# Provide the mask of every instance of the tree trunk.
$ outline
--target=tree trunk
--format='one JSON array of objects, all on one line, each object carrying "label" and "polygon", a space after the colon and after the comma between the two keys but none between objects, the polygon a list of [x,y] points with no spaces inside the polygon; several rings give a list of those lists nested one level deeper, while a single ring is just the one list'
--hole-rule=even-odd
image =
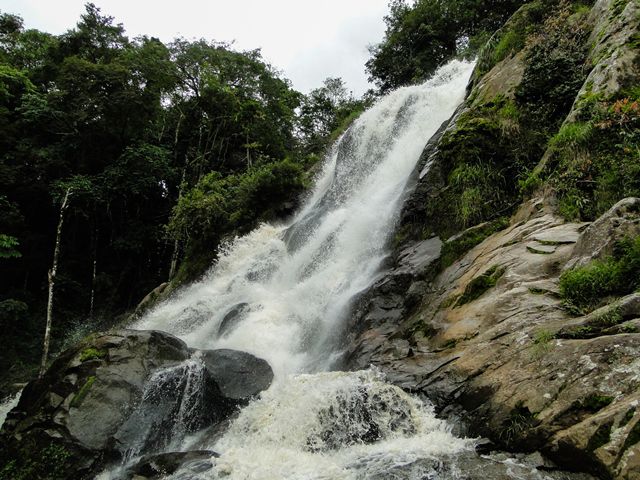
[{"label": "tree trunk", "polygon": [[65,211],[68,207],[68,200],[72,189],[67,189],[61,206],[59,220],[57,228],[56,239],[52,267],[48,274],[48,295],[47,312],[43,351],[40,370],[39,377],[42,378],[46,370],[49,349],[52,320],[53,302],[53,298],[54,288],[57,272],[63,224]]},{"label": "tree trunk", "polygon": [[[180,243],[177,237],[174,242],[173,252],[171,258],[169,276],[168,281],[170,282],[174,277],[177,266],[179,255]],[[178,203],[182,196],[184,184],[186,180],[187,161],[187,157],[185,154],[185,158],[182,171],[181,180],[178,193]],[[181,112],[176,128],[174,139],[174,149],[177,157],[177,145],[181,123],[184,116]]]}]

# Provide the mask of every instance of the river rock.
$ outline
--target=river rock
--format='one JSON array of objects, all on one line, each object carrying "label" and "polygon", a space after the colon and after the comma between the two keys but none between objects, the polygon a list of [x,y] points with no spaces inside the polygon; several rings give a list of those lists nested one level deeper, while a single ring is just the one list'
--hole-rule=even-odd
[{"label": "river rock", "polygon": [[206,369],[221,391],[223,396],[233,402],[240,404],[244,404],[261,392],[269,387],[273,379],[273,371],[266,361],[244,352],[225,349],[201,351],[200,356]]},{"label": "river rock", "polygon": [[218,456],[215,452],[206,450],[196,450],[198,451],[180,452],[171,452],[154,455],[147,455],[143,457],[133,466],[129,468],[124,476],[125,479],[140,480],[144,479],[151,480],[156,480],[175,473],[178,469],[188,471],[191,473],[200,473],[213,469],[213,464],[211,459]]},{"label": "river rock", "polygon": [[126,456],[137,455],[166,448],[178,437],[222,422],[236,411],[238,406],[270,385],[273,374],[267,363],[246,353],[228,350],[218,351],[199,351],[189,348],[177,337],[158,331],[121,330],[105,334],[92,336],[62,354],[55,360],[42,379],[34,380],[27,385],[16,408],[10,412],[0,434],[1,438],[0,469],[11,463],[23,474],[28,467],[34,478],[40,473],[58,469],[69,479],[92,478],[99,469]]}]

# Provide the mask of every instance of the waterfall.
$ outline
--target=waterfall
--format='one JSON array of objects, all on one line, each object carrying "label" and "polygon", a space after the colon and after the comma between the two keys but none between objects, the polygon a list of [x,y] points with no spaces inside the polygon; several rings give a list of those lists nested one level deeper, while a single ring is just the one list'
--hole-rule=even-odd
[{"label": "waterfall", "polygon": [[[451,435],[449,425],[435,417],[429,404],[385,382],[377,371],[346,372],[332,371],[353,299],[373,283],[388,252],[388,244],[397,222],[406,185],[427,141],[462,101],[473,63],[454,61],[441,68],[433,78],[420,85],[401,88],[383,98],[361,115],[335,145],[302,208],[286,225],[265,224],[221,249],[218,261],[202,280],[181,290],[137,322],[133,328],[162,330],[175,334],[191,346],[203,349],[229,348],[249,352],[268,361],[276,374],[272,386],[238,414],[221,438],[219,432],[198,431],[188,425],[180,427],[174,437],[158,439],[144,429],[134,427],[155,412],[154,393],[179,383],[181,395],[171,407],[178,418],[186,398],[190,409],[200,408],[198,393],[190,388],[200,371],[196,360],[155,375],[145,391],[145,400],[131,422],[137,445],[160,443],[185,450],[214,450],[220,454],[209,471],[201,463],[187,464],[167,479],[333,479],[458,478],[454,456],[470,450],[474,442]],[[129,454],[137,453],[135,444]]]},{"label": "waterfall", "polygon": [[473,65],[468,62],[453,61],[442,68],[424,84],[401,88],[381,99],[357,119],[328,156],[314,188],[301,209],[287,225],[264,225],[222,249],[217,263],[202,280],[184,289],[156,308],[137,323],[134,328],[163,330],[181,337],[193,348],[228,348],[246,351],[267,360],[273,368],[278,379],[292,373],[324,371],[331,367],[350,303],[355,296],[371,285],[387,252],[386,247],[394,229],[407,181],[426,143],[462,100]]}]

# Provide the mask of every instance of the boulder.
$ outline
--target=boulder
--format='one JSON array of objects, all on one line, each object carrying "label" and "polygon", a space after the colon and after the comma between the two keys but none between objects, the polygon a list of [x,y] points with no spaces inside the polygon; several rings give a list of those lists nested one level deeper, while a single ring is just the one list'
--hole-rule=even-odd
[{"label": "boulder", "polygon": [[626,237],[634,237],[640,235],[640,198],[626,198],[621,200],[585,229],[576,244],[572,257],[563,268],[567,269],[582,266],[594,260],[610,256],[614,253],[614,247],[616,243]]},{"label": "boulder", "polygon": [[17,471],[15,476],[29,474],[34,478],[58,468],[69,479],[93,478],[96,472],[108,464],[134,458],[145,453],[162,451],[181,441],[184,436],[205,428],[214,428],[235,412],[238,406],[270,385],[273,374],[267,363],[246,353],[227,350],[200,351],[188,348],[184,342],[174,336],[158,331],[121,330],[105,334],[91,336],[56,359],[43,377],[31,382],[25,387],[18,405],[9,414],[0,434],[1,445],[0,468],[12,468]]},{"label": "boulder", "polygon": [[178,470],[185,471],[196,474],[204,472],[214,468],[211,459],[219,456],[215,452],[206,450],[196,450],[198,451],[180,452],[170,452],[161,454],[144,456],[133,466],[127,469],[124,478],[140,480],[144,479],[151,480],[157,480],[172,474]]},{"label": "boulder", "polygon": [[204,350],[199,355],[206,370],[219,388],[223,397],[232,403],[245,404],[262,391],[269,387],[273,379],[273,371],[266,361],[244,352],[225,349],[218,350]]}]

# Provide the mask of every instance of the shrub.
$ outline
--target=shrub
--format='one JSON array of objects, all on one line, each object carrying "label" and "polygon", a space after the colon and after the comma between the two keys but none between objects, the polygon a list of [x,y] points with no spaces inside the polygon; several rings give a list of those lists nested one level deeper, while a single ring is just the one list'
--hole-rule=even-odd
[{"label": "shrub", "polygon": [[625,295],[632,292],[640,287],[640,236],[633,239],[626,239],[618,243],[613,256],[602,260],[596,260],[585,266],[566,271],[560,278],[560,295],[568,303],[583,311],[591,311],[600,305],[605,297]]}]

